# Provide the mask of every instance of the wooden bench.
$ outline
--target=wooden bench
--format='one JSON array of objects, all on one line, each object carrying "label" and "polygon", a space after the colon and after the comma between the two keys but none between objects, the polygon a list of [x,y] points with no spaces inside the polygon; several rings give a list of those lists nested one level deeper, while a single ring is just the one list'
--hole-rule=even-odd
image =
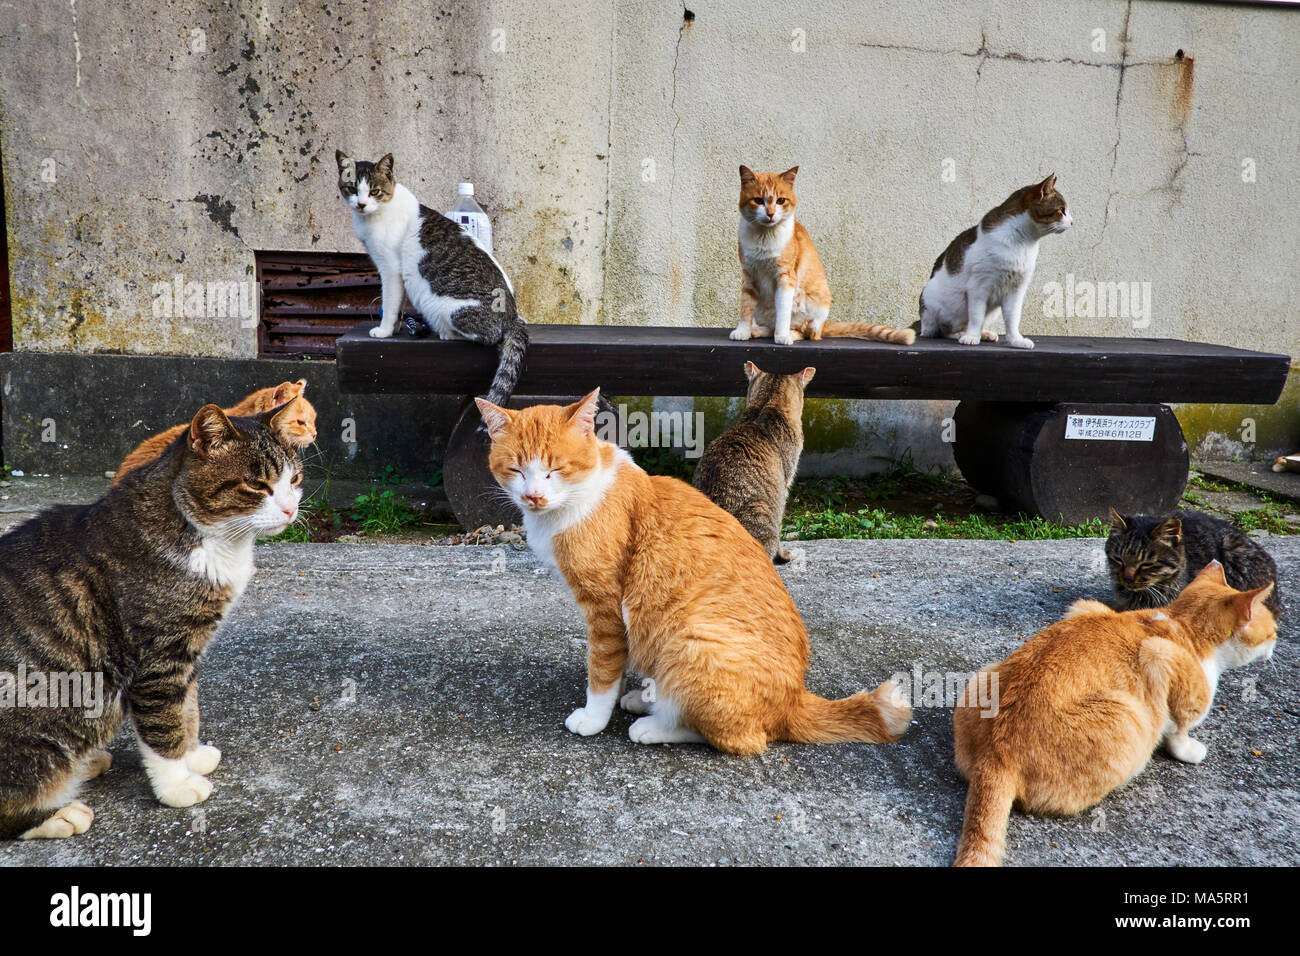
[{"label": "wooden bench", "polygon": [[[1169,403],[1273,404],[1280,397],[1290,365],[1290,356],[1174,340],[1035,336],[1035,350],[1016,350],[997,342],[968,347],[949,340],[925,339],[907,347],[844,338],[779,347],[769,340],[731,341],[726,328],[687,328],[531,325],[531,344],[516,392],[519,406],[557,395],[567,402],[598,386],[609,396],[743,396],[742,364],[749,359],[768,372],[791,373],[811,365],[818,369],[807,395],[845,399],[936,399],[960,401],[952,422],[945,423],[958,467],[973,488],[997,498],[1001,507],[1071,523],[1105,515],[1111,506],[1126,512],[1160,512],[1177,506],[1188,475],[1188,448]],[[477,411],[468,396],[485,394],[496,367],[496,350],[457,340],[368,337],[373,323],[363,323],[337,340],[339,390],[345,393],[428,393],[466,396],[466,407],[448,445],[443,474],[453,509],[466,527],[512,518],[491,493]]]}]

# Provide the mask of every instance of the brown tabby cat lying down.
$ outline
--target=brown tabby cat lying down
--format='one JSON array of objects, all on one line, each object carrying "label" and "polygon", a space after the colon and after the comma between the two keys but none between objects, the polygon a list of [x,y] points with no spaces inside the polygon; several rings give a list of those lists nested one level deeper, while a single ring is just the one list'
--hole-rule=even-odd
[{"label": "brown tabby cat lying down", "polygon": [[1076,601],[1065,618],[1031,638],[1004,661],[979,673],[998,673],[996,715],[982,717],[974,682],[954,714],[956,766],[970,784],[956,866],[991,866],[1001,862],[1010,808],[1038,814],[1074,814],[1088,808],[1141,772],[1160,743],[1179,761],[1200,763],[1207,747],[1187,734],[1207,716],[1221,672],[1271,657],[1276,643],[1276,623],[1266,604],[1273,584],[1242,593],[1227,586],[1222,566],[1216,561],[1207,566],[1167,608],[1116,612],[1097,601]]},{"label": "brown tabby cat lying down", "polygon": [[[213,786],[206,777],[220,761],[220,750],[199,744],[197,658],[253,574],[253,541],[280,531],[296,517],[302,475],[297,452],[281,438],[291,406],[231,422],[216,404],[199,410],[184,440],[173,443],[157,460],[134,470],[92,505],[52,507],[0,537],[0,838],[66,837],[86,831],[94,818],[90,808],[75,799],[79,785],[107,769],[111,759],[106,749],[128,713],[134,721],[146,772],[158,801],[180,808],[207,800]],[[55,695],[56,679],[76,677],[80,688],[98,684],[91,702],[83,692]],[[31,705],[28,684],[35,675],[50,689],[42,707]],[[14,707],[14,694],[23,693],[28,704]],[[28,675],[16,687],[13,675]]]},{"label": "brown tabby cat lying down", "polygon": [[[569,407],[542,405],[513,411],[476,399],[492,440],[489,462],[495,479],[521,509],[530,548],[561,572],[587,617],[589,646],[586,705],[570,713],[565,726],[584,737],[605,729],[616,703],[641,716],[629,729],[631,740],[642,743],[706,742],[725,752],[756,755],[772,741],[821,742],[889,742],[903,735],[910,721],[910,708],[892,682],[841,700],[825,700],[804,689],[810,644],[799,614],[763,547],[732,517],[691,486],[670,477],[649,476],[620,448],[595,436],[598,390]],[[624,671],[628,663],[653,680],[653,694],[635,690],[622,696]]]},{"label": "brown tabby cat lying down", "polygon": [[[316,438],[316,411],[303,394],[307,384],[306,378],[293,382],[284,382],[277,386],[257,390],[232,407],[223,410],[228,417],[248,417],[272,410],[288,402],[293,403],[289,411],[279,419],[286,441],[298,448],[309,446]],[[189,423],[183,423],[145,440],[123,460],[113,480],[114,484],[120,482],[127,473],[159,457],[167,447],[189,427]]]}]

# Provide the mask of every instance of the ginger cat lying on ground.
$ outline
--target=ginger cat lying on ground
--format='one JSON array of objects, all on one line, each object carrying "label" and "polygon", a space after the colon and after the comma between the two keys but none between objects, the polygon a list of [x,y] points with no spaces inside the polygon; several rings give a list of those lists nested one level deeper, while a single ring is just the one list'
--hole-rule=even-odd
[{"label": "ginger cat lying on ground", "polygon": [[1222,566],[1216,561],[1205,567],[1168,608],[1116,612],[1097,601],[1076,601],[1063,620],[1034,636],[1005,660],[980,672],[997,672],[999,693],[995,716],[983,718],[972,694],[977,676],[954,713],[956,764],[970,784],[956,866],[987,866],[1001,863],[1010,808],[1040,814],[1075,814],[1091,806],[1141,772],[1161,742],[1178,761],[1200,763],[1207,747],[1187,734],[1207,716],[1221,671],[1271,657],[1276,643],[1276,622],[1266,605],[1273,584],[1242,593],[1227,586]]},{"label": "ginger cat lying on ground", "polygon": [[[278,416],[276,421],[284,439],[294,447],[301,448],[311,444],[316,438],[316,411],[303,395],[307,382],[305,378],[294,382],[284,382],[277,386],[261,389],[249,395],[234,406],[223,410],[228,417],[248,417],[266,412],[290,401],[295,402],[286,414]],[[186,422],[146,439],[123,460],[113,480],[115,486],[131,471],[158,458],[173,441],[191,426]]]},{"label": "ginger cat lying on ground", "polygon": [[[639,743],[707,742],[719,750],[740,754],[760,754],[770,741],[823,742],[889,742],[905,733],[911,708],[891,682],[835,702],[812,695],[803,685],[810,647],[800,615],[762,546],[735,519],[694,488],[674,478],[646,475],[623,450],[595,437],[598,390],[569,407],[542,405],[513,411],[476,399],[492,440],[489,463],[496,480],[521,509],[530,547],[563,574],[589,623],[587,702],[567,717],[568,730],[586,736],[605,729],[616,703],[641,717],[630,726],[629,737]],[[649,691],[622,692],[627,661],[653,681]]]}]

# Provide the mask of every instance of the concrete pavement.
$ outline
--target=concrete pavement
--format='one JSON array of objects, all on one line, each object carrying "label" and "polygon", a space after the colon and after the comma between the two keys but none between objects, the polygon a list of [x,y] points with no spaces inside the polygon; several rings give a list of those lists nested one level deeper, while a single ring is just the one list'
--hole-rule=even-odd
[{"label": "concrete pavement", "polygon": [[[584,623],[561,581],[540,569],[530,553],[503,548],[337,545],[260,545],[256,578],[205,658],[202,687],[203,738],[225,750],[211,799],[199,808],[174,811],[152,800],[129,730],[115,743],[115,766],[83,791],[98,816],[89,833],[68,841],[0,844],[0,864],[870,864],[950,864],[955,849],[966,789],[952,766],[949,708],[918,708],[912,730],[899,745],[776,745],[757,759],[722,755],[700,745],[639,747],[627,739],[628,716],[618,713],[605,733],[584,739],[566,732],[562,719],[583,699]],[[927,671],[968,671],[999,658],[1081,596],[1100,596],[1106,588],[1099,541],[975,542],[970,541],[802,542],[805,559],[782,572],[808,625],[814,652],[808,683],[823,696],[842,696],[919,664]],[[1088,815],[1056,820],[1012,817],[1009,864],[1298,864],[1294,833],[1300,820],[1297,684],[1294,626],[1287,623],[1275,661],[1227,674],[1200,737],[1210,746],[1206,762],[1190,767],[1158,754],[1144,774]],[[1297,539],[1269,538],[1288,595],[1300,594]]]}]

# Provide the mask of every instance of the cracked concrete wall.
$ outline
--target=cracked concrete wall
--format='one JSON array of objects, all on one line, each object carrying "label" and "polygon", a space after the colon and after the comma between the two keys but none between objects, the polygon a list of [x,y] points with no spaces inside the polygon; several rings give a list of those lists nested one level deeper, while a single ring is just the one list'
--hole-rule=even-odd
[{"label": "cracked concrete wall", "polygon": [[495,222],[498,254],[513,274],[523,315],[549,321],[594,322],[600,302],[606,184],[609,13],[598,5],[577,18],[521,0],[468,3],[299,2],[295,0],[147,4],[125,0],[0,5],[0,111],[16,349],[244,357],[256,352],[255,328],[209,306],[155,316],[155,282],[244,282],[253,275],[253,249],[361,250],[336,190],[335,147],[369,160],[394,151],[399,179],[430,207],[451,208],[457,180],[470,179]]},{"label": "cracked concrete wall", "polygon": [[[739,274],[735,250],[737,165],[777,171],[799,163],[799,213],[825,261],[833,293],[832,318],[910,325],[934,259],[951,239],[1017,188],[1055,170],[1077,224],[1069,233],[1044,241],[1024,311],[1025,333],[1185,338],[1300,354],[1300,324],[1292,319],[1288,289],[1298,252],[1300,190],[1294,159],[1300,151],[1300,10],[1202,4],[1101,2],[834,2],[756,5],[735,0],[698,0],[691,23],[667,4],[619,4],[606,312],[628,322],[733,325],[738,312]],[[809,430],[808,470],[843,471],[846,449],[892,458],[909,451],[920,464],[952,464],[940,425],[951,403],[838,403],[827,442]],[[1207,435],[1240,433],[1242,418],[1255,417],[1259,455],[1296,444],[1298,389],[1271,410],[1205,406],[1180,411],[1194,448]],[[1150,282],[1151,319],[1089,314],[1080,301],[1071,314],[1045,315],[1051,283],[1067,286],[1083,282]]]},{"label": "cracked concrete wall", "polygon": [[[179,274],[198,281],[243,279],[252,272],[252,248],[359,249],[334,189],[333,148],[363,155],[394,150],[400,179],[430,205],[449,206],[457,179],[473,178],[493,218],[500,258],[514,279],[530,321],[728,326],[739,307],[735,228],[738,163],[775,170],[799,163],[800,212],[827,264],[837,317],[908,325],[933,260],[950,239],[1017,187],[1054,170],[1078,224],[1069,234],[1045,240],[1025,308],[1026,333],[1192,338],[1296,354],[1300,344],[1286,286],[1297,261],[1300,131],[1300,10],[1234,5],[1035,0],[980,5],[950,0],[827,0],[815,4],[697,0],[689,23],[678,5],[630,0],[595,2],[377,3],[199,2],[194,13],[110,0],[0,6],[0,103],[17,349],[251,356],[255,333],[229,320],[154,317],[151,286]],[[950,464],[939,425],[950,403],[825,403],[821,430],[810,430],[809,468],[839,470],[868,454]],[[1051,283],[1150,282],[1150,324],[1119,315],[1046,314]],[[1272,411],[1203,407],[1184,414],[1192,441],[1235,432],[1243,415],[1258,416],[1261,448],[1290,445],[1298,428],[1294,391]]]}]

